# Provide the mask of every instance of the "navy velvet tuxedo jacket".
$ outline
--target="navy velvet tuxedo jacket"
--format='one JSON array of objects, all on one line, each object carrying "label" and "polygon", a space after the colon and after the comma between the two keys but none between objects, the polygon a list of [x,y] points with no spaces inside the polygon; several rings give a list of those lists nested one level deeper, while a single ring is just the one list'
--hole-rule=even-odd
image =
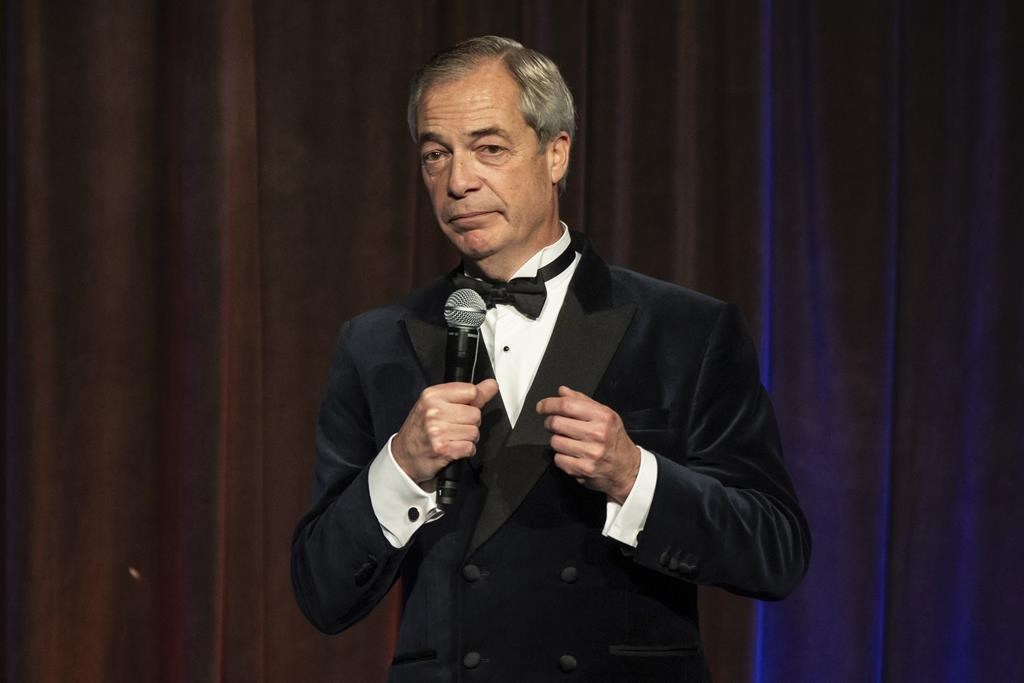
[{"label": "navy velvet tuxedo jacket", "polygon": [[[778,599],[790,592],[805,574],[810,550],[809,531],[784,465],[773,410],[760,382],[754,348],[734,307],[686,289],[605,264],[577,233],[573,245],[583,255],[518,423],[512,430],[499,396],[484,408],[481,443],[463,471],[456,506],[439,520],[423,526],[405,548],[395,549],[384,537],[370,505],[367,466],[404,419],[426,385],[442,382],[445,338],[442,308],[453,287],[448,277],[414,293],[401,304],[370,311],[346,323],[340,335],[318,421],[315,502],[295,530],[292,559],[293,585],[301,610],[322,632],[337,633],[365,616],[400,576],[404,600],[400,631],[389,680],[398,681],[700,681],[706,676],[698,629],[696,584],[711,584],[761,599]],[[657,485],[649,515],[636,549],[602,536],[607,500],[553,467],[548,433],[532,406],[565,384],[617,410],[633,440],[655,454],[658,464]]]}]

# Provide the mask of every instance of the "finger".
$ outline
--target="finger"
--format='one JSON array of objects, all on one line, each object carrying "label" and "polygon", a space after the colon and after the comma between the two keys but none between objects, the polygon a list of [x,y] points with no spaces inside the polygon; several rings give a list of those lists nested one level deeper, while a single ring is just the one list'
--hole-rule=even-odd
[{"label": "finger", "polygon": [[471,425],[479,425],[481,421],[481,413],[480,409],[472,405],[467,405],[455,403],[449,403],[438,406],[432,410],[428,417],[429,423],[440,425],[450,424]]},{"label": "finger", "polygon": [[556,414],[548,416],[544,421],[544,425],[547,430],[553,434],[563,435],[572,439],[583,440],[593,436],[591,427],[589,422],[575,419]]},{"label": "finger", "polygon": [[587,395],[581,392],[576,391],[565,385],[561,385],[558,390],[559,396],[580,398],[584,399],[591,400]]},{"label": "finger", "polygon": [[594,473],[593,465],[588,461],[577,458],[561,453],[556,453],[553,460],[555,466],[570,476],[578,479],[589,479]]},{"label": "finger", "polygon": [[475,395],[469,405],[481,408],[497,395],[499,388],[496,379],[486,379],[475,385]]},{"label": "finger", "polygon": [[441,452],[446,444],[453,442],[465,441],[475,443],[479,440],[479,430],[477,426],[473,425],[461,425],[450,424],[444,425],[428,427],[428,437],[430,441],[432,449],[436,452]]},{"label": "finger", "polygon": [[602,405],[583,395],[577,396],[563,396],[546,398],[539,401],[536,408],[538,413],[548,415],[560,415],[580,420],[587,420],[592,419],[598,415]]},{"label": "finger", "polygon": [[476,445],[475,441],[462,440],[458,441],[450,441],[444,444],[439,450],[438,455],[444,458],[449,462],[466,458],[473,456],[476,452]]},{"label": "finger", "polygon": [[589,442],[573,439],[558,435],[553,435],[549,442],[552,449],[556,452],[576,459],[587,460],[595,460],[599,458],[601,454],[600,446]]},{"label": "finger", "polygon": [[558,389],[558,396],[543,399],[538,403],[537,410],[543,414],[561,414],[583,419],[587,419],[593,410],[602,406],[584,393],[576,391],[562,384]]}]

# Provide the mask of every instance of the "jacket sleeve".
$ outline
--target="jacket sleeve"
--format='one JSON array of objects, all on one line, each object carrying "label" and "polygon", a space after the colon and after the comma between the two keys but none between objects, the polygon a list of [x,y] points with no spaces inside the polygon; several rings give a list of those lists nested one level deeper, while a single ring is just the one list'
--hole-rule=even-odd
[{"label": "jacket sleeve", "polygon": [[405,550],[393,548],[384,536],[371,505],[367,476],[368,467],[378,450],[366,392],[350,350],[352,341],[352,324],[347,323],[340,334],[317,424],[316,435],[316,471],[313,506],[298,522],[292,541],[291,573],[294,592],[300,609],[319,631],[337,633],[364,617],[382,599],[396,579]]},{"label": "jacket sleeve", "polygon": [[720,586],[738,594],[763,599],[780,599],[793,590],[806,572],[810,553],[810,533],[792,484],[786,472],[774,412],[760,380],[754,347],[734,306],[728,304],[722,308],[705,347],[691,407],[680,426],[683,454],[655,454],[658,460],[658,478],[651,509],[633,560],[654,570],[697,583]]}]

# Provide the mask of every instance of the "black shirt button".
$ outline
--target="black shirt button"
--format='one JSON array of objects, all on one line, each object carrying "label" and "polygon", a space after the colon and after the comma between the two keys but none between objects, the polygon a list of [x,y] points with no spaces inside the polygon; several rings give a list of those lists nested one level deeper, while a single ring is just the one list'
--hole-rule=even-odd
[{"label": "black shirt button", "polygon": [[463,659],[463,663],[465,667],[470,669],[474,668],[478,666],[481,660],[481,656],[478,652],[472,651],[466,654]]},{"label": "black shirt button", "polygon": [[420,514],[418,508],[412,507],[414,508],[409,508],[408,512],[408,516],[409,520],[415,522],[419,518]]},{"label": "black shirt button", "polygon": [[562,580],[566,583],[573,583],[577,580],[578,576],[578,571],[576,567],[572,566],[567,566],[562,570],[560,575]]},{"label": "black shirt button", "polygon": [[558,663],[560,670],[565,673],[571,672],[577,668],[577,660],[571,655],[566,654],[561,656]]},{"label": "black shirt button", "polygon": [[462,573],[464,579],[469,582],[475,582],[481,578],[481,571],[478,566],[471,564],[463,566]]}]

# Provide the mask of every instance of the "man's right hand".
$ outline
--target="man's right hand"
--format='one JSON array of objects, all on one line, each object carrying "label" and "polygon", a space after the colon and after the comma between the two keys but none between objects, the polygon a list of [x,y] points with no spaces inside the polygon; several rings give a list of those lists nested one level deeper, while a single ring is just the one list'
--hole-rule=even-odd
[{"label": "man's right hand", "polygon": [[499,392],[495,379],[486,379],[477,384],[455,382],[431,386],[423,391],[390,446],[396,462],[410,478],[426,490],[433,490],[437,474],[449,462],[474,455],[480,435],[481,408]]}]

